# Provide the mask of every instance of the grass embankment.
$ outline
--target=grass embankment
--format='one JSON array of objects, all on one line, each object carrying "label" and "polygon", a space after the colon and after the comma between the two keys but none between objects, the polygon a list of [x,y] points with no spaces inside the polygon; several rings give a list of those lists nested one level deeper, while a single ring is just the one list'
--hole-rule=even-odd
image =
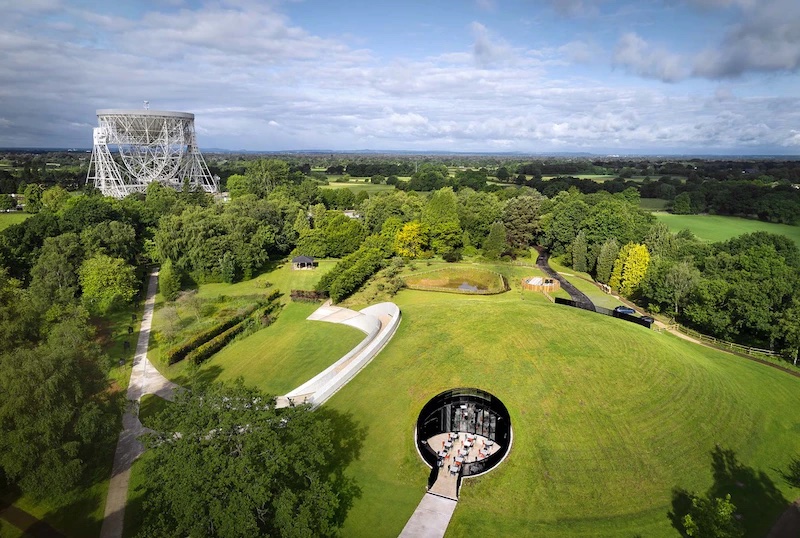
[{"label": "grass embankment", "polygon": [[651,211],[664,211],[670,201],[666,199],[654,198],[640,198],[639,207],[644,210]]},{"label": "grass embankment", "polygon": [[19,212],[4,213],[0,213],[0,231],[12,225],[21,223],[32,215],[29,213]]},{"label": "grass embankment", "polygon": [[761,231],[787,236],[800,246],[800,226],[791,226],[735,217],[712,215],[676,215],[664,212],[653,212],[658,220],[667,224],[671,231],[676,232],[687,228],[701,240],[711,242],[724,241],[743,234]]},{"label": "grass embankment", "polygon": [[316,270],[292,270],[290,262],[279,264],[273,269],[251,280],[234,284],[215,283],[199,285],[196,294],[198,306],[179,300],[169,306],[176,308],[181,326],[173,341],[179,341],[215,323],[211,317],[223,310],[232,311],[251,302],[254,297],[267,294],[276,288],[283,292],[282,300],[286,305],[271,326],[237,339],[207,361],[195,372],[183,361],[169,367],[160,354],[171,345],[163,341],[164,334],[170,330],[163,299],[157,297],[149,355],[150,359],[165,376],[179,384],[186,385],[196,381],[227,380],[246,374],[248,379],[273,394],[284,394],[320,372],[355,346],[365,336],[359,331],[347,326],[305,320],[320,304],[288,302],[290,289],[312,289],[321,276],[335,265],[336,260],[321,260]]},{"label": "grass embankment", "polygon": [[[343,534],[347,536],[397,536],[423,495],[428,472],[413,446],[413,431],[419,410],[432,397],[447,388],[477,386],[501,398],[510,411],[514,430],[514,445],[508,460],[485,477],[466,481],[447,536],[501,535],[570,536],[678,536],[668,519],[674,487],[703,492],[714,484],[731,493],[750,535],[762,535],[792,494],[777,473],[800,448],[794,413],[800,381],[778,371],[605,316],[551,304],[536,294],[481,297],[403,291],[395,298],[403,313],[403,322],[386,349],[326,405],[353,416],[366,431],[359,457],[348,470],[364,492],[351,509]],[[729,467],[713,455],[716,446],[732,451],[740,466]]]}]

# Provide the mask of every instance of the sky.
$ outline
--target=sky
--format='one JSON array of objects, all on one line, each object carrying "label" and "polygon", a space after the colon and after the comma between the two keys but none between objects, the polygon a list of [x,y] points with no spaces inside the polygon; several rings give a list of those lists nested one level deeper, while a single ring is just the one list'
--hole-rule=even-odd
[{"label": "sky", "polygon": [[87,0],[0,0],[0,147],[90,147],[98,108],[141,109],[147,99],[151,109],[193,112],[200,148],[276,151],[308,149],[550,153],[643,154],[800,155],[800,0],[387,0],[122,0],[115,2]]}]

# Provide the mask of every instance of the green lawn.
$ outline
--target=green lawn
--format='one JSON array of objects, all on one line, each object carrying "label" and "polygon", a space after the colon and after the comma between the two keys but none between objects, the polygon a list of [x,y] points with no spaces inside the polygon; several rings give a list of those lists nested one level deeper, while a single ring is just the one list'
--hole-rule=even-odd
[{"label": "green lawn", "polygon": [[[325,405],[351,416],[365,432],[358,456],[347,470],[362,489],[347,518],[342,536],[397,536],[423,496],[428,473],[413,444],[414,423],[423,404],[444,389],[475,385],[501,398],[511,413],[515,441],[507,461],[486,476],[464,481],[461,498],[446,536],[496,535],[501,536],[587,537],[678,536],[668,517],[676,487],[703,493],[713,485],[732,496],[750,536],[763,536],[788,499],[798,495],[782,482],[779,472],[800,449],[800,426],[795,413],[800,380],[776,370],[615,319],[550,303],[542,294],[519,292],[518,278],[539,272],[533,268],[503,264],[480,265],[506,274],[513,291],[495,296],[472,296],[404,290],[395,297],[404,318],[396,334],[382,353]],[[242,375],[246,382],[275,394],[289,390],[337,358],[363,336],[354,329],[304,320],[314,305],[288,304],[275,324],[229,346],[200,369],[225,380]],[[134,528],[141,499],[132,493],[131,524]],[[714,457],[716,446],[731,453],[735,464]],[[419,272],[444,264],[434,261],[416,264]],[[132,488],[141,480],[138,462],[133,469]],[[280,269],[258,279],[280,280]],[[354,304],[373,294],[364,290],[353,298]]]},{"label": "green lawn", "polygon": [[[734,451],[743,468],[717,481],[726,485],[746,519],[750,535],[761,536],[784,506],[780,500],[795,495],[782,482],[776,472],[800,451],[799,425],[795,412],[800,380],[781,372],[608,317],[548,303],[535,294],[480,297],[403,290],[396,299],[403,312],[402,325],[385,350],[326,405],[353,416],[366,430],[360,455],[348,470],[363,489],[346,522],[344,536],[397,536],[423,495],[428,472],[413,446],[414,423],[423,404],[442,390],[460,386],[478,386],[501,398],[511,412],[515,440],[508,460],[487,476],[465,481],[459,504],[447,536],[495,535],[500,536],[678,536],[667,518],[674,487],[703,492],[712,484],[712,452],[716,444]],[[772,501],[763,497],[772,490]],[[729,482],[743,482],[743,489]]]},{"label": "green lawn", "polygon": [[295,388],[322,371],[348,352],[364,338],[365,334],[349,326],[305,319],[320,305],[308,303],[289,303],[282,311],[274,324],[228,346],[201,367],[201,371],[220,372],[219,379],[223,381],[232,380],[239,376],[244,376],[248,384],[256,385],[270,394],[281,395]]},{"label": "green lawn", "polygon": [[362,191],[365,191],[371,194],[373,193],[380,192],[391,191],[395,189],[394,185],[379,184],[377,185],[370,183],[367,178],[367,182],[351,180],[350,182],[335,182],[331,181],[327,186],[321,186],[321,188],[328,188],[332,189],[349,188],[356,194]]},{"label": "green lawn", "polygon": [[594,280],[589,273],[575,271],[574,269],[561,265],[557,258],[552,258],[548,261],[551,268],[558,272],[580,291],[584,293],[595,305],[612,309],[618,306],[622,303],[611,295],[604,292],[596,285],[592,281]]},{"label": "green lawn", "polygon": [[652,211],[662,211],[666,209],[669,200],[657,198],[640,198],[639,205],[640,208],[645,210]]},{"label": "green lawn", "polygon": [[20,212],[13,212],[11,213],[0,213],[0,231],[12,225],[21,223],[32,215],[30,213]]},{"label": "green lawn", "polygon": [[[203,381],[217,379],[229,380],[245,374],[247,379],[274,394],[284,394],[323,370],[355,346],[365,335],[359,331],[347,326],[305,320],[320,304],[290,302],[289,294],[292,289],[313,289],[320,277],[335,265],[336,260],[320,260],[316,270],[292,270],[290,262],[279,263],[271,270],[253,279],[234,284],[214,283],[199,285],[196,296],[207,304],[209,309],[242,306],[253,296],[263,295],[276,288],[283,292],[282,302],[286,304],[273,325],[236,340],[203,364],[196,374]],[[149,358],[166,377],[180,384],[190,384],[194,381],[192,369],[184,361],[168,366],[161,358],[161,353],[171,345],[162,341],[161,335],[165,329],[164,309],[165,304],[159,293],[157,297],[150,343]],[[206,316],[197,321],[190,309],[179,301],[175,302],[182,325],[177,342],[214,323]]]},{"label": "green lawn", "polygon": [[790,238],[800,246],[800,226],[794,226],[770,223],[761,221],[734,217],[711,215],[676,215],[664,212],[653,212],[658,220],[667,224],[674,233],[684,229],[689,229],[700,239],[704,241],[715,242],[723,241],[743,234],[761,231],[784,235]]}]

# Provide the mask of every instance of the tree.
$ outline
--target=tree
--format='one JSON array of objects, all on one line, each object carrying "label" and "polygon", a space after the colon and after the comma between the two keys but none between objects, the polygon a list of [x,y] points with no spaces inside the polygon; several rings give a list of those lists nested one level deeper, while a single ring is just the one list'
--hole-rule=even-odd
[{"label": "tree", "polygon": [[61,210],[65,203],[70,197],[69,191],[60,186],[57,185],[46,190],[42,193],[41,200],[42,207],[47,209],[54,213],[56,213]]},{"label": "tree", "polygon": [[178,296],[181,286],[181,277],[180,273],[173,265],[171,259],[167,258],[161,265],[158,279],[160,292],[166,301],[174,301]]},{"label": "tree", "polygon": [[29,213],[36,213],[40,211],[42,206],[42,196],[44,189],[40,184],[32,183],[25,186],[23,193],[25,200],[25,211]]},{"label": "tree", "polygon": [[531,191],[532,195],[525,195],[513,198],[507,201],[502,211],[502,220],[506,228],[508,243],[512,249],[526,249],[533,245],[541,229],[540,224],[541,208],[544,198],[536,191]]},{"label": "tree", "polygon": [[398,255],[409,258],[417,258],[421,256],[427,244],[427,236],[421,223],[417,221],[413,221],[403,225],[401,229],[397,232],[394,243],[395,250]]},{"label": "tree", "polygon": [[0,468],[11,482],[18,485],[24,492],[37,498],[69,491],[80,479],[95,442],[114,429],[116,410],[108,409],[98,395],[106,388],[105,373],[106,359],[95,342],[93,333],[79,309],[51,328],[45,342],[34,348],[20,346],[0,356]]},{"label": "tree", "polygon": [[785,481],[791,486],[796,488],[800,488],[800,457],[794,457],[790,462],[788,466],[787,471],[782,473]]},{"label": "tree", "polygon": [[495,176],[499,182],[507,182],[511,176],[510,172],[508,170],[505,166],[501,166],[496,170]]},{"label": "tree", "polygon": [[251,193],[250,184],[250,178],[244,175],[234,174],[229,176],[226,183],[226,187],[232,199],[233,198],[237,198]]},{"label": "tree", "polygon": [[134,262],[137,249],[135,229],[130,225],[119,221],[111,220],[87,227],[81,233],[81,242],[87,256],[102,254],[123,259],[130,263]]},{"label": "tree", "polygon": [[334,536],[347,511],[348,500],[354,493],[354,483],[343,476],[339,463],[343,445],[351,450],[357,441],[350,438],[357,429],[352,423],[346,429],[335,429],[330,418],[331,412],[323,410],[312,412],[307,405],[276,410],[272,398],[254,389],[245,388],[241,380],[232,386],[212,385],[178,393],[174,403],[153,420],[156,432],[144,440],[150,453],[144,464],[144,519],[141,536],[214,536],[235,537],[268,536]]},{"label": "tree", "polygon": [[692,291],[700,276],[699,271],[690,263],[685,260],[671,266],[667,271],[665,278],[665,285],[671,297],[674,315],[678,315],[679,307]]},{"label": "tree", "polygon": [[134,268],[121,259],[99,254],[83,262],[79,271],[81,287],[83,292],[82,299],[88,310],[93,314],[104,315],[119,307],[129,303],[136,296],[137,288],[137,282]]},{"label": "tree", "polygon": [[583,272],[587,272],[587,252],[588,248],[585,231],[581,230],[577,235],[572,245],[572,266],[576,271]]},{"label": "tree", "polygon": [[702,538],[737,538],[744,535],[743,530],[734,516],[736,508],[731,501],[731,497],[728,493],[724,498],[692,496],[692,503],[689,513],[683,517],[683,523],[687,536]]},{"label": "tree", "polygon": [[451,187],[447,187],[434,192],[422,212],[421,223],[427,227],[433,252],[439,254],[461,247],[461,240],[462,230],[459,223],[457,198]]},{"label": "tree", "polygon": [[73,233],[67,233],[54,237],[46,238],[39,256],[31,271],[32,282],[29,288],[32,298],[43,310],[52,305],[66,305],[73,302],[79,290],[78,281],[78,271],[83,259],[83,252],[78,236]]},{"label": "tree", "polygon": [[619,291],[622,295],[629,296],[636,290],[646,275],[650,260],[650,255],[645,246],[641,244],[629,243],[621,248],[612,270],[611,276],[608,283],[610,287]]},{"label": "tree", "polygon": [[603,243],[597,260],[596,271],[596,280],[607,285],[611,277],[612,270],[614,263],[619,253],[619,246],[617,242],[614,238],[610,238]]},{"label": "tree", "polygon": [[248,164],[245,175],[248,180],[246,187],[247,192],[255,195],[260,198],[264,198],[277,186],[284,183],[288,180],[289,172],[289,168],[286,162],[276,159],[258,159]]},{"label": "tree", "polygon": [[676,196],[673,201],[672,206],[672,212],[675,214],[692,214],[691,199],[690,194],[685,192]]},{"label": "tree", "polygon": [[483,244],[483,250],[484,256],[491,260],[497,260],[505,253],[508,247],[505,225],[500,221],[496,221],[491,226],[487,237]]},{"label": "tree", "polygon": [[8,194],[2,194],[0,197],[0,211],[4,211],[12,209],[16,207],[16,202],[12,196]]},{"label": "tree", "polygon": [[383,175],[378,174],[374,174],[376,175],[371,176],[370,180],[372,184],[376,184],[376,185],[380,184],[385,183],[386,179]]}]

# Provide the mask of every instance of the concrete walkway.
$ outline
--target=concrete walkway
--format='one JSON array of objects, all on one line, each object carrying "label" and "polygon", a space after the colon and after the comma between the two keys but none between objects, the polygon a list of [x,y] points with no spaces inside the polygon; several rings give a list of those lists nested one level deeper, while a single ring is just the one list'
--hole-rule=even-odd
[{"label": "concrete walkway", "polygon": [[293,404],[309,403],[316,407],[322,404],[348,382],[380,352],[393,335],[400,323],[400,310],[394,303],[386,302],[370,306],[358,312],[345,308],[332,306],[329,300],[308,316],[307,320],[344,324],[355,328],[365,333],[366,337],[349,352],[322,372],[285,395],[276,399],[276,407],[286,407]]},{"label": "concrete walkway", "polygon": [[138,419],[138,406],[140,398],[146,394],[155,394],[168,400],[173,400],[175,390],[178,386],[163,377],[147,358],[147,352],[158,281],[158,270],[150,274],[140,330],[127,394],[128,408],[123,416],[123,430],[120,434],[116,448],[102,526],[100,534],[101,538],[122,538],[124,517],[127,500],[131,464],[143,453],[143,446],[137,438],[147,431]]},{"label": "concrete walkway", "polygon": [[445,533],[457,505],[457,501],[434,495],[430,493],[426,493],[411,517],[400,534],[398,538],[442,538]]}]

